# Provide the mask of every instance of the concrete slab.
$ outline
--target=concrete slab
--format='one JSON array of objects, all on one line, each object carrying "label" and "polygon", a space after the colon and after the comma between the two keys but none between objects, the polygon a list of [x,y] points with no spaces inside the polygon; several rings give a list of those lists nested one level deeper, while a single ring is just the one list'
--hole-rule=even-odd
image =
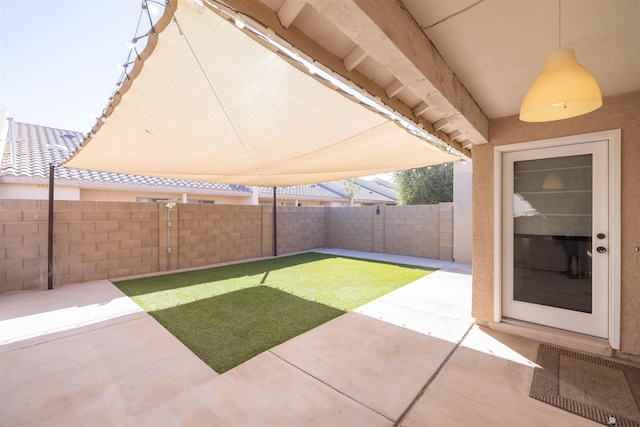
[{"label": "concrete slab", "polygon": [[[69,330],[88,325],[101,323],[105,321],[136,313],[146,314],[141,308],[107,280],[102,280],[80,284],[68,285],[51,290],[39,290],[3,293],[0,297],[0,346],[0,351],[7,349],[4,345],[30,339],[41,337],[40,343],[47,340],[46,335]],[[35,344],[32,339],[31,345]]]},{"label": "concrete slab", "polygon": [[377,299],[355,310],[355,312],[429,336],[454,343],[458,344],[474,322],[472,320],[464,319],[457,319],[452,317],[436,314],[416,308],[390,302],[383,299]]},{"label": "concrete slab", "polygon": [[513,336],[475,326],[405,418],[399,425],[410,427],[432,425],[524,426],[559,425],[584,426],[595,426],[599,424],[593,422],[533,399],[529,395],[539,343],[534,341]]},{"label": "concrete slab", "polygon": [[[436,314],[452,318],[473,321],[470,310],[471,304],[471,277],[465,274],[455,273],[439,270],[385,295],[375,301],[382,301],[402,307],[413,308],[422,312]],[[366,312],[366,305],[355,310]]]},{"label": "concrete slab", "polygon": [[157,402],[161,402],[184,388],[215,378],[217,374],[110,282],[105,280],[76,285],[65,286],[48,291],[15,292],[0,295],[0,365],[1,391],[0,419],[3,425],[65,425],[74,424],[99,425],[118,424]]},{"label": "concrete slab", "polygon": [[0,294],[0,425],[227,425],[231,426],[296,425],[346,425],[388,426],[457,425],[534,426],[550,424],[595,425],[588,421],[527,397],[539,342],[471,326],[471,267],[463,264],[337,249],[328,253],[442,269],[287,342],[219,376],[107,280],[66,286],[49,291],[32,291]]},{"label": "concrete slab", "polygon": [[195,388],[193,393],[202,396],[211,415],[207,419],[207,425],[252,426],[279,426],[302,425],[333,426],[392,426],[392,422],[361,404],[288,363],[270,352],[266,352],[227,372],[215,380]]},{"label": "concrete slab", "polygon": [[397,290],[391,292],[353,311],[366,315],[434,337],[456,343],[460,341],[474,321],[470,314],[471,299],[470,272],[470,266],[453,263],[443,269],[430,274]]},{"label": "concrete slab", "polygon": [[185,388],[189,388],[215,378],[217,374],[190,352],[187,348],[149,316],[141,317],[132,315],[121,317],[119,323],[96,329],[94,325],[76,329],[74,335],[57,338],[55,334],[49,334],[49,340],[0,354],[0,376],[2,380],[2,404],[0,408],[0,418],[4,425],[115,425],[163,402]]},{"label": "concrete slab", "polygon": [[350,312],[272,349],[272,353],[333,388],[392,420],[397,420],[411,403],[422,388],[455,347],[453,343],[428,336],[356,313]]}]

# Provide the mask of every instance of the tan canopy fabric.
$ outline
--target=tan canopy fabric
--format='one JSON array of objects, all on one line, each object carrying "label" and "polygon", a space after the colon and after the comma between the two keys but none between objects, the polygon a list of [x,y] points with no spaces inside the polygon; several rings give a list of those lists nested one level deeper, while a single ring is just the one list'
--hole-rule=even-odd
[{"label": "tan canopy fabric", "polygon": [[172,8],[168,7],[158,27],[166,26],[157,37],[150,41],[142,56],[145,61],[131,73],[133,78],[103,124],[64,165],[68,167],[171,178],[246,185],[280,186],[329,181],[449,162],[458,158],[412,134],[395,122],[346,96],[318,80],[292,61],[288,61],[210,9],[201,14],[195,11],[192,0],[180,0],[175,4],[175,21],[168,19]]}]

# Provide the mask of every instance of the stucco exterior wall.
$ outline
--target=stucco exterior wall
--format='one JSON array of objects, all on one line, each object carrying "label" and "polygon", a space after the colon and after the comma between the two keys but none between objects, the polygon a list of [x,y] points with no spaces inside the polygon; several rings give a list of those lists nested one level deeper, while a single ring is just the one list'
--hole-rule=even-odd
[{"label": "stucco exterior wall", "polygon": [[[138,197],[181,201],[185,195],[188,200],[200,200],[213,201],[217,204],[248,205],[254,204],[250,195],[231,196],[222,194],[213,194],[201,190],[201,192],[196,191],[184,193],[177,191],[164,191],[160,189],[154,191],[133,185],[104,184],[98,183],[96,188],[79,187],[76,182],[58,179],[55,184],[54,200],[63,200],[136,202]],[[39,178],[11,177],[1,177],[0,182],[0,199],[19,199],[42,200],[48,199],[48,179]]]},{"label": "stucco exterior wall", "polygon": [[[0,182],[0,199],[22,199],[47,200],[49,192],[48,188],[48,184],[26,184],[6,183]],[[54,200],[80,200],[80,190],[76,187],[58,187],[54,193]]]},{"label": "stucco exterior wall", "polygon": [[454,162],[454,180],[453,203],[455,207],[453,214],[454,214],[453,259],[457,262],[470,264],[472,259],[472,175],[473,169],[472,162],[469,161],[465,164],[458,162]]},{"label": "stucco exterior wall", "polygon": [[640,90],[636,92],[606,97],[601,108],[587,115],[570,119],[546,123],[523,123],[515,116],[490,121],[490,144],[476,146],[473,150],[473,314],[481,325],[493,321],[494,311],[494,206],[493,147],[510,144],[621,128],[622,140],[621,193],[621,352],[640,356],[640,278],[640,255],[634,248],[640,245],[640,194],[638,187],[640,180]]}]

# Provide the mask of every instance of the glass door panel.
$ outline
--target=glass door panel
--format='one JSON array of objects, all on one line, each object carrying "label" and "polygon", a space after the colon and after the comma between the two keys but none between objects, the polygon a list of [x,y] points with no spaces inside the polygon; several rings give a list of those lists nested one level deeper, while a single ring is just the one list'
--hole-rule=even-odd
[{"label": "glass door panel", "polygon": [[592,313],[592,278],[591,251],[592,241],[593,155],[585,155],[517,161],[513,165],[514,210],[513,219],[513,273],[513,300],[578,311]]}]

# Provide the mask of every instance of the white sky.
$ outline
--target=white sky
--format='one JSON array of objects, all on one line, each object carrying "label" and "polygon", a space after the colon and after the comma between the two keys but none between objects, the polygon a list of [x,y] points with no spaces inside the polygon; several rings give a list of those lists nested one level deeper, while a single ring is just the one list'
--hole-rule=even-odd
[{"label": "white sky", "polygon": [[[141,0],[0,0],[0,105],[8,106],[8,115],[17,121],[44,126],[87,133],[95,122],[94,116],[99,116],[107,104],[105,98],[110,97],[121,73],[116,66],[125,62],[129,52],[126,42],[135,36],[141,9]],[[149,22],[145,15],[140,32],[148,32]],[[161,8],[153,19],[157,20],[162,12]]]}]

